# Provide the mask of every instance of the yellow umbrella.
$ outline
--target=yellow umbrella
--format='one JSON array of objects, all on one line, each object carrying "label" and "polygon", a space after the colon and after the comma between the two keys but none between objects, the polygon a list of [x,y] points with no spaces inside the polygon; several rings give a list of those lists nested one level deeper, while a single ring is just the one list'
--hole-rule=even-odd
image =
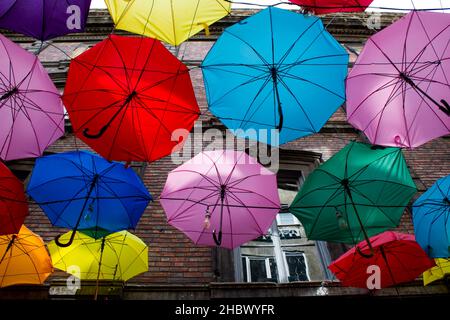
[{"label": "yellow umbrella", "polygon": [[3,287],[20,284],[42,284],[53,271],[51,260],[44,243],[42,239],[23,225],[18,234],[0,236],[0,287]]},{"label": "yellow umbrella", "polygon": [[138,34],[162,40],[173,45],[178,45],[199,32],[215,22],[228,15],[231,11],[231,2],[223,0],[105,0],[106,4],[115,24],[117,29],[124,30]]},{"label": "yellow umbrella", "polygon": [[436,265],[437,266],[430,269],[423,273],[423,277],[424,285],[425,286],[433,282],[444,278],[445,277],[450,275],[450,259],[446,259],[438,258],[439,259],[435,259]]},{"label": "yellow umbrella", "polygon": [[[99,239],[95,239],[83,233],[76,232],[72,245],[65,247],[60,247],[56,245],[55,241],[50,242],[48,246],[55,269],[56,268],[67,272],[76,269],[80,271],[79,278],[83,280],[119,280],[126,281],[139,274],[148,271],[148,248],[144,242],[134,235],[126,231],[114,233]],[[71,231],[62,236],[60,240],[68,240],[71,236]]]}]

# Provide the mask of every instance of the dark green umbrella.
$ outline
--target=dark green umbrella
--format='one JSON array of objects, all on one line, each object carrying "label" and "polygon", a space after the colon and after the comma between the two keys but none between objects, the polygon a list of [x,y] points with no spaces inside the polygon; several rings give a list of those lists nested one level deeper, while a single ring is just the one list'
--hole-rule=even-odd
[{"label": "dark green umbrella", "polygon": [[302,223],[309,239],[354,244],[365,239],[370,246],[369,237],[380,233],[386,230],[397,227],[406,206],[416,191],[416,187],[411,177],[400,148],[382,148],[356,142],[352,142],[310,174],[291,206],[291,211]]}]

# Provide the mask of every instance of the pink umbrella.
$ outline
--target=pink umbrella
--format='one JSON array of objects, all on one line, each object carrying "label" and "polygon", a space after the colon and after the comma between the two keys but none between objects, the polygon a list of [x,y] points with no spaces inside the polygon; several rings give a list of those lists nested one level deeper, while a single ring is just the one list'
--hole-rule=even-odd
[{"label": "pink umbrella", "polygon": [[415,148],[433,139],[450,133],[450,71],[450,14],[413,11],[396,22],[370,38],[367,42],[348,77],[347,84],[347,120],[355,127],[365,132],[372,144],[400,147]]},{"label": "pink umbrella", "polygon": [[216,245],[231,249],[267,233],[269,228],[280,209],[280,202],[277,187],[276,175],[259,164],[256,160],[245,153],[231,150],[220,150],[216,151],[208,151],[201,153],[174,170],[170,173],[160,199],[169,223],[186,234],[194,243],[212,246]]},{"label": "pink umbrella", "polygon": [[59,93],[43,67],[36,56],[26,51],[0,34],[0,158],[6,161],[16,159],[37,157],[42,155],[44,150],[64,133],[64,111]]}]

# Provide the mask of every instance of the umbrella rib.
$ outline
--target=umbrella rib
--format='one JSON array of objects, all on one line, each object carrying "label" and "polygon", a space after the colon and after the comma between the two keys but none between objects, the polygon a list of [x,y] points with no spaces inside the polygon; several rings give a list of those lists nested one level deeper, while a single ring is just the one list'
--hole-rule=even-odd
[{"label": "umbrella rib", "polygon": [[207,180],[207,181],[211,183],[211,185],[216,186],[218,189],[220,186],[220,184],[216,183],[213,179],[207,176],[207,174],[212,168],[211,166],[211,169],[205,174],[201,173],[198,171],[182,169],[181,170],[177,169],[175,169],[177,170],[172,172],[175,173],[181,173],[185,172],[198,174],[199,175],[203,178]]},{"label": "umbrella rib", "polygon": [[218,192],[211,192],[211,193],[198,200],[191,199],[188,197],[190,197],[192,193],[186,198],[165,198],[163,199],[169,200],[182,201],[191,202],[192,204],[181,212],[179,212],[183,204],[183,202],[169,219],[171,221],[172,221],[176,219],[182,214],[186,212],[192,208],[196,205],[203,205],[207,207],[208,205],[202,202],[216,196],[218,196]]},{"label": "umbrella rib", "polygon": [[[277,63],[277,67],[281,66],[287,58],[293,49],[297,44],[303,37],[316,23],[320,21],[320,19],[316,17],[315,16],[315,20],[304,30],[302,32],[286,51]],[[305,49],[302,54],[298,55],[297,61],[299,61],[304,54],[323,32],[326,29],[324,28],[319,34]]]},{"label": "umbrella rib", "polygon": [[271,65],[264,59],[264,58],[250,43],[238,36],[231,32],[227,29],[225,29],[223,33],[225,34],[226,33],[239,40],[250,48],[256,55],[261,61],[262,63],[268,67]]},{"label": "umbrella rib", "polygon": [[394,222],[388,214],[387,214],[369,198],[361,192],[358,189],[351,186],[350,187],[351,189],[359,195],[368,201],[372,204],[373,208],[375,208],[381,212],[394,226],[398,224]]},{"label": "umbrella rib", "polygon": [[228,189],[229,191],[230,192],[237,197],[236,193],[248,193],[259,196],[264,199],[273,204],[276,207],[270,208],[268,206],[268,209],[275,209],[273,208],[281,209],[276,203],[267,197],[265,196],[250,190],[239,188],[234,188],[236,187],[232,188],[238,192],[230,191],[232,190]]},{"label": "umbrella rib", "polygon": [[280,82],[283,86],[296,102],[300,108],[308,122],[310,126],[311,130],[310,132],[316,133],[317,131],[314,126],[312,122],[307,113],[300,102],[297,98],[296,96],[287,85],[281,77],[279,78]]},{"label": "umbrella rib", "polygon": [[[341,188],[336,188],[336,189],[328,198],[320,208],[320,209],[316,217],[312,226],[311,227],[309,234],[312,235],[318,223],[319,219],[325,208],[329,208],[328,203],[332,201],[339,196],[342,195],[343,191]],[[353,240],[353,233],[350,231],[352,238]]]},{"label": "umbrella rib", "polygon": [[[270,81],[270,77],[267,77],[267,78],[261,86],[259,90],[258,90],[256,94],[250,102],[249,106],[247,108],[246,112],[242,118],[240,125],[240,127],[244,127],[249,123],[246,119],[251,109],[254,105],[256,101],[262,93]],[[270,91],[269,93],[255,109],[248,119],[249,120],[251,120],[256,113],[261,107],[267,99],[270,94]]]},{"label": "umbrella rib", "polygon": [[293,75],[288,72],[280,72],[283,76],[284,77],[300,81],[305,82],[312,85],[317,87],[332,94],[341,99],[345,100],[345,97],[344,97],[337,93],[319,84],[306,79],[298,76]]},{"label": "umbrella rib", "polygon": [[369,163],[370,164],[365,165],[348,177],[349,180],[353,179],[356,180],[356,178],[364,172],[367,168],[375,163],[388,157],[396,153],[401,153],[401,151],[400,149],[392,148],[394,149],[390,152],[383,155]]},{"label": "umbrella rib", "polygon": [[233,199],[237,202],[241,204],[243,206],[240,208],[244,208],[250,215],[254,221],[260,232],[260,234],[265,234],[264,230],[263,232],[257,220],[254,215],[249,209],[249,207],[244,204],[241,199],[231,192],[229,192],[226,194],[226,198],[229,197]]}]

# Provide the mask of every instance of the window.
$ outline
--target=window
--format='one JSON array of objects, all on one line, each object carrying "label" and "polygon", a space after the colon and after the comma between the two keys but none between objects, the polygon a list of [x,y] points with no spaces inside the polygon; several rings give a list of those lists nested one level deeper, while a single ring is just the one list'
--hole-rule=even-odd
[{"label": "window", "polygon": [[275,259],[271,257],[242,256],[242,263],[244,267],[244,271],[243,276],[244,282],[277,282],[277,269]]},{"label": "window", "polygon": [[284,252],[286,260],[288,267],[289,276],[289,281],[308,281],[309,279],[308,271],[305,256],[303,252],[293,251],[295,252]]},{"label": "window", "polygon": [[235,259],[238,263],[235,274],[237,281],[252,282],[285,282],[298,281],[321,280],[329,277],[326,268],[330,261],[327,254],[327,247],[322,243],[308,240],[301,222],[289,212],[289,206],[296,196],[303,183],[305,178],[320,162],[320,155],[308,152],[288,151],[288,154],[282,155],[287,151],[280,150],[280,165],[277,175],[278,187],[282,208],[267,235],[263,236],[240,247],[235,254]]}]

